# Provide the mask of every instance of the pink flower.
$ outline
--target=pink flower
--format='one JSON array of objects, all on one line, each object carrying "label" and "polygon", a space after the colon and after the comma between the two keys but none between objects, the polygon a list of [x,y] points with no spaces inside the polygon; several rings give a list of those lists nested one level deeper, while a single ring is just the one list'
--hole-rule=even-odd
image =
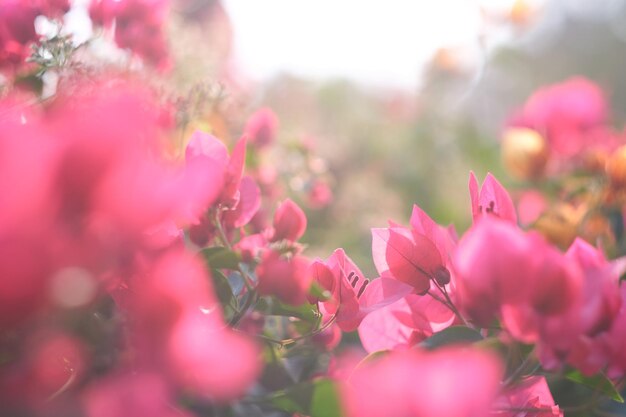
[{"label": "pink flower", "polygon": [[579,270],[566,259],[558,250],[551,246],[536,233],[525,234],[514,225],[496,218],[486,218],[473,226],[460,241],[455,254],[454,263],[457,280],[457,299],[462,309],[472,320],[481,325],[486,325],[502,310],[507,328],[517,337],[526,342],[535,342],[539,336],[537,327],[541,320],[563,314],[578,303],[581,292],[581,275]]},{"label": "pink flower", "polygon": [[472,213],[474,222],[478,221],[482,216],[493,215],[509,221],[513,223],[517,223],[517,217],[515,207],[509,194],[496,179],[491,173],[488,173],[479,191],[477,180],[473,172],[470,172],[469,189],[471,199]]},{"label": "pink flower", "polygon": [[169,64],[169,59],[163,26],[168,12],[169,0],[92,0],[89,7],[90,16],[94,23],[105,26],[110,26],[115,21],[115,29],[114,38],[117,45],[122,48],[127,48],[151,64],[164,70]]},{"label": "pink flower", "polygon": [[400,300],[373,312],[364,318],[358,329],[361,342],[366,351],[370,353],[383,350],[392,350],[410,347],[455,323],[456,318],[453,312],[446,306],[429,295],[422,296],[415,294],[409,294]]},{"label": "pink flower", "polygon": [[251,144],[261,149],[271,145],[275,140],[278,127],[278,119],[273,111],[269,108],[262,108],[255,112],[248,120],[244,129],[244,135],[246,135]]},{"label": "pink flower", "polygon": [[[576,239],[567,252],[565,256],[579,267],[583,274],[582,298],[580,306],[558,322],[552,323],[548,321],[544,324],[547,328],[546,336],[539,346],[539,351],[542,361],[548,369],[560,366],[561,358],[587,375],[595,374],[605,367],[609,358],[606,345],[609,331],[617,317],[622,303],[619,290],[619,278],[625,269],[624,258],[608,262],[602,252],[581,239]],[[560,340],[558,328],[562,326],[572,329],[578,329],[579,335],[572,343],[567,344]]]},{"label": "pink flower", "polygon": [[38,40],[34,24],[35,18],[40,14],[38,8],[32,2],[20,0],[4,0],[0,12],[0,68],[11,67],[16,67],[22,64],[30,54],[30,44]]},{"label": "pink flower", "polygon": [[224,211],[223,216],[223,221],[227,228],[239,228],[248,224],[258,211],[261,205],[261,192],[256,182],[250,176],[245,176],[241,178],[239,186],[239,200],[237,204],[234,208]]},{"label": "pink flower", "polygon": [[235,332],[225,326],[219,329],[209,325],[196,313],[186,315],[173,327],[168,346],[169,360],[174,376],[181,386],[188,389],[197,394],[219,402],[227,402],[243,396],[259,375],[261,370],[260,353],[258,347],[249,340],[247,336]]},{"label": "pink flower", "polygon": [[[209,198],[201,200],[209,202],[202,209],[206,210],[214,203],[218,203],[223,213],[221,220],[225,228],[229,230],[242,227],[249,223],[260,208],[261,200],[260,189],[254,180],[250,176],[242,177],[244,168],[246,139],[240,140],[235,146],[230,157],[224,144],[212,135],[196,131],[187,146],[186,151],[187,170],[194,174],[197,182],[199,191],[205,189],[204,194],[209,194]],[[209,241],[216,227],[212,223],[213,219],[201,218],[192,229],[195,241],[205,244]]]},{"label": "pink flower", "polygon": [[146,372],[135,373],[127,372],[101,378],[88,387],[82,398],[87,417],[113,417],[136,416],[141,415],[159,417],[185,417],[190,415],[176,408],[174,394],[164,378],[158,374]]},{"label": "pink flower", "polygon": [[608,118],[609,114],[607,99],[603,91],[593,82],[582,77],[573,77],[561,83],[548,86],[538,90],[528,99],[523,108],[512,120],[511,125],[531,128],[537,131],[547,139],[552,152],[563,157],[571,157],[582,151],[587,146],[592,143],[588,134],[592,129],[604,125]]},{"label": "pink flower", "polygon": [[287,199],[280,203],[275,213],[273,224],[274,231],[271,241],[279,241],[285,239],[293,242],[298,240],[305,233],[307,222],[306,216],[300,207],[291,200]]},{"label": "pink flower", "polygon": [[342,249],[338,249],[325,261],[317,260],[312,263],[309,272],[315,282],[330,293],[330,299],[320,302],[320,309],[325,316],[334,315],[339,328],[344,331],[354,331],[367,315],[402,298],[413,290],[410,286],[394,279],[382,277],[371,281],[367,280],[356,264],[348,257]]},{"label": "pink flower", "polygon": [[308,273],[309,263],[305,258],[298,255],[293,256],[289,259],[282,256],[279,252],[272,250],[263,252],[260,264],[256,268],[258,283],[257,289],[260,295],[274,295],[284,302],[294,305],[300,305],[306,302],[312,278]]},{"label": "pink flower", "polygon": [[177,384],[198,394],[219,401],[228,401],[241,396],[256,378],[260,370],[257,345],[243,335],[234,333],[224,322],[221,307],[210,285],[211,281],[199,260],[181,250],[165,254],[155,261],[148,273],[135,279],[131,284],[130,305],[130,316],[132,325],[134,345],[142,354],[136,361],[146,369],[156,369],[173,377]]},{"label": "pink flower", "polygon": [[498,391],[503,370],[502,365],[498,358],[488,353],[473,349],[457,348],[446,348],[431,352],[424,352],[417,350],[394,352],[381,358],[357,367],[348,380],[343,383],[341,391],[347,417],[383,417],[391,416],[414,417],[467,417],[487,415]]},{"label": "pink flower", "polygon": [[[544,376],[533,376],[523,380],[518,384],[501,394],[494,404],[494,408],[501,411],[497,415],[505,417],[545,417],[556,416],[563,417],[563,413],[555,403]],[[529,411],[518,411],[521,409],[526,409]],[[507,408],[512,411],[506,412]],[[530,411],[534,409],[538,411]]]},{"label": "pink flower", "polygon": [[[393,349],[410,346],[451,325],[455,320],[455,315],[452,309],[442,303],[444,296],[441,291],[447,292],[450,297],[454,298],[455,282],[450,266],[450,256],[456,245],[456,235],[453,229],[443,227],[437,224],[415,204],[410,221],[411,230],[397,226],[387,229],[389,234],[381,233],[372,241],[379,245],[377,250],[373,250],[374,262],[382,276],[401,277],[402,272],[397,268],[389,268],[389,262],[402,265],[414,276],[418,276],[422,281],[422,291],[433,291],[438,300],[430,294],[409,294],[403,299],[370,314],[359,327],[359,335],[364,346],[369,352],[385,349]],[[393,256],[394,252],[385,247],[385,257],[381,256],[385,238],[395,247],[400,248],[397,237],[392,239],[393,233],[401,233],[413,242],[420,242],[420,245],[410,245],[402,252],[396,251],[400,256]],[[409,265],[417,270],[417,274],[411,271]]]},{"label": "pink flower", "polygon": [[412,286],[418,294],[425,294],[430,290],[431,280],[438,276],[443,276],[445,268],[441,255],[434,243],[424,235],[412,231],[401,227],[393,227],[382,229],[372,229],[372,252],[375,265],[381,277],[393,278]]},{"label": "pink flower", "polygon": [[332,202],[333,198],[333,194],[331,189],[328,184],[322,181],[315,180],[309,189],[307,196],[307,201],[310,208],[315,209],[321,209],[327,206]]}]

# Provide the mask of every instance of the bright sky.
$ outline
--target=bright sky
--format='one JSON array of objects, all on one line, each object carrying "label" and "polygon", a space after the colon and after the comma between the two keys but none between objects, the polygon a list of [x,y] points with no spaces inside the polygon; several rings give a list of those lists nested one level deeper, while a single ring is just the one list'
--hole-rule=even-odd
[{"label": "bright sky", "polygon": [[479,6],[507,11],[515,0],[263,0],[223,0],[234,25],[237,61],[242,72],[255,79],[263,79],[282,71],[310,77],[344,76],[368,85],[413,88],[418,85],[418,76],[422,65],[442,46],[476,46],[481,22]]}]

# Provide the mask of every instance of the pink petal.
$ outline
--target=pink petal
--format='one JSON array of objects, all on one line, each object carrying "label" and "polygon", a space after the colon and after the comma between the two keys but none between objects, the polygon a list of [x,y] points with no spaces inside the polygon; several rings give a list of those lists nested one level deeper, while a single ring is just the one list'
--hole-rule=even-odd
[{"label": "pink petal", "polygon": [[468,183],[471,205],[471,209],[474,222],[478,220],[482,214],[479,208],[480,203],[479,200],[479,188],[477,179],[473,171],[470,171],[469,185]]},{"label": "pink petal", "polygon": [[359,337],[364,348],[368,353],[385,350],[393,350],[398,348],[410,346],[412,336],[414,329],[400,321],[396,316],[396,312],[404,312],[409,316],[412,310],[403,298],[397,302],[370,313],[362,321],[358,328]]},{"label": "pink petal", "polygon": [[239,187],[243,172],[245,162],[246,148],[246,141],[245,137],[239,140],[235,146],[230,157],[230,159],[226,168],[225,182],[222,194],[222,202],[228,205],[234,205],[238,200],[238,195]]},{"label": "pink petal", "polygon": [[372,229],[373,240],[372,247],[374,262],[381,276],[389,276],[413,286],[418,293],[426,293],[430,287],[430,279],[434,271],[443,265],[439,252],[432,242],[423,235],[413,234],[407,229],[399,228],[391,228],[389,229]]},{"label": "pink petal", "polygon": [[286,199],[280,204],[276,210],[273,222],[274,228],[274,235],[272,239],[274,241],[286,239],[286,240],[295,241],[302,237],[306,229],[307,224],[307,220],[306,216],[300,207],[290,199]]},{"label": "pink petal", "polygon": [[393,303],[408,295],[413,291],[413,287],[395,279],[381,277],[370,282],[359,299],[359,303],[361,306],[361,311],[367,313],[374,311],[385,306]]},{"label": "pink petal", "polygon": [[230,226],[237,228],[242,227],[249,223],[259,209],[261,204],[261,193],[259,188],[255,181],[250,176],[246,176],[241,179],[239,190],[239,201],[235,208],[224,212],[224,221]]},{"label": "pink petal", "polygon": [[494,201],[494,211],[497,216],[503,219],[511,221],[513,223],[517,223],[517,216],[515,207],[509,194],[506,190],[491,173],[488,173],[483,183],[481,191],[480,201],[483,206],[483,210],[486,210],[486,207],[490,207],[491,202]]}]

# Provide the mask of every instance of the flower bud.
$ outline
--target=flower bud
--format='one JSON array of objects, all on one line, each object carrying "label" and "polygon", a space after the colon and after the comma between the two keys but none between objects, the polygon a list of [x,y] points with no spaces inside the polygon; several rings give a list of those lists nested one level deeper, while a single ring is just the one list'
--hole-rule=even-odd
[{"label": "flower bud", "polygon": [[563,249],[568,248],[577,236],[578,226],[584,214],[584,208],[575,208],[570,205],[564,204],[558,206],[542,215],[535,223],[535,227],[547,240]]},{"label": "flower bud", "polygon": [[299,206],[290,199],[287,199],[280,204],[275,213],[273,224],[274,226],[274,234],[271,240],[273,241],[277,241],[285,239],[291,241],[296,241],[303,235],[306,229],[307,221],[305,214]]},{"label": "flower bud", "polygon": [[545,140],[540,134],[533,130],[524,128],[510,128],[505,133],[502,142],[502,157],[504,165],[510,174],[520,179],[536,179],[542,175],[548,160],[549,153],[547,144]]},{"label": "flower bud", "polygon": [[281,256],[278,252],[271,250],[266,252],[262,255],[262,259],[256,269],[256,273],[258,278],[258,293],[261,295],[271,295],[275,296],[285,303],[293,305],[301,305],[307,301],[307,296],[311,283],[312,278],[308,272],[309,262],[304,258],[300,256],[294,256],[289,259]]},{"label": "flower bud", "polygon": [[276,137],[278,126],[278,119],[273,111],[268,108],[262,108],[252,115],[247,122],[244,130],[251,144],[259,148],[263,148],[266,147],[274,142]]},{"label": "flower bud", "polygon": [[446,267],[445,266],[441,266],[434,271],[433,275],[435,280],[438,285],[443,286],[447,285],[450,281],[450,273]]}]

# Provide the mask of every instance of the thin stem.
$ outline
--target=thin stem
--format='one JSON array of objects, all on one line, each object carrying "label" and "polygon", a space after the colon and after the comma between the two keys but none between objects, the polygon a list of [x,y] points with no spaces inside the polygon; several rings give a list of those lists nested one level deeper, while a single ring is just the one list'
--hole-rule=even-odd
[{"label": "thin stem", "polygon": [[[522,362],[509,377],[505,380],[503,384],[507,386],[513,383],[519,378],[524,375],[525,372],[528,365],[536,361],[536,360],[532,352],[526,356]],[[533,367],[533,372],[530,373],[533,374],[539,364],[538,363]]]},{"label": "thin stem", "polygon": [[76,374],[75,369],[71,368],[69,369],[71,373],[66,381],[60,388],[47,398],[47,402],[54,400],[56,398],[68,389],[73,382],[74,382],[76,378]]},{"label": "thin stem", "polygon": [[296,342],[313,336],[318,334],[322,332],[328,328],[334,323],[336,318],[336,314],[329,319],[329,321],[319,328],[307,334],[292,338],[284,339],[276,339],[260,334],[255,336],[261,339],[278,345],[281,347],[287,346]]},{"label": "thin stem", "polygon": [[235,327],[245,315],[250,307],[258,301],[258,293],[254,290],[248,293],[249,295],[241,309],[236,312],[236,313],[230,321],[228,326]]},{"label": "thin stem", "polygon": [[[222,225],[221,220],[221,211],[219,208],[215,213],[214,221],[218,232],[219,237],[222,243],[227,249],[232,250],[232,245],[229,240]],[[238,266],[237,269],[240,273],[244,281],[245,286],[248,291],[254,291],[254,286],[252,281],[248,275]]]},{"label": "thin stem", "polygon": [[456,315],[458,319],[462,321],[467,327],[474,328],[474,326],[469,323],[461,314],[455,306],[448,294],[444,286],[439,286],[436,281],[432,279],[435,284],[435,286],[441,293],[445,299],[445,303],[440,299],[434,297],[432,293],[429,290],[429,294],[440,301],[445,305]]}]

